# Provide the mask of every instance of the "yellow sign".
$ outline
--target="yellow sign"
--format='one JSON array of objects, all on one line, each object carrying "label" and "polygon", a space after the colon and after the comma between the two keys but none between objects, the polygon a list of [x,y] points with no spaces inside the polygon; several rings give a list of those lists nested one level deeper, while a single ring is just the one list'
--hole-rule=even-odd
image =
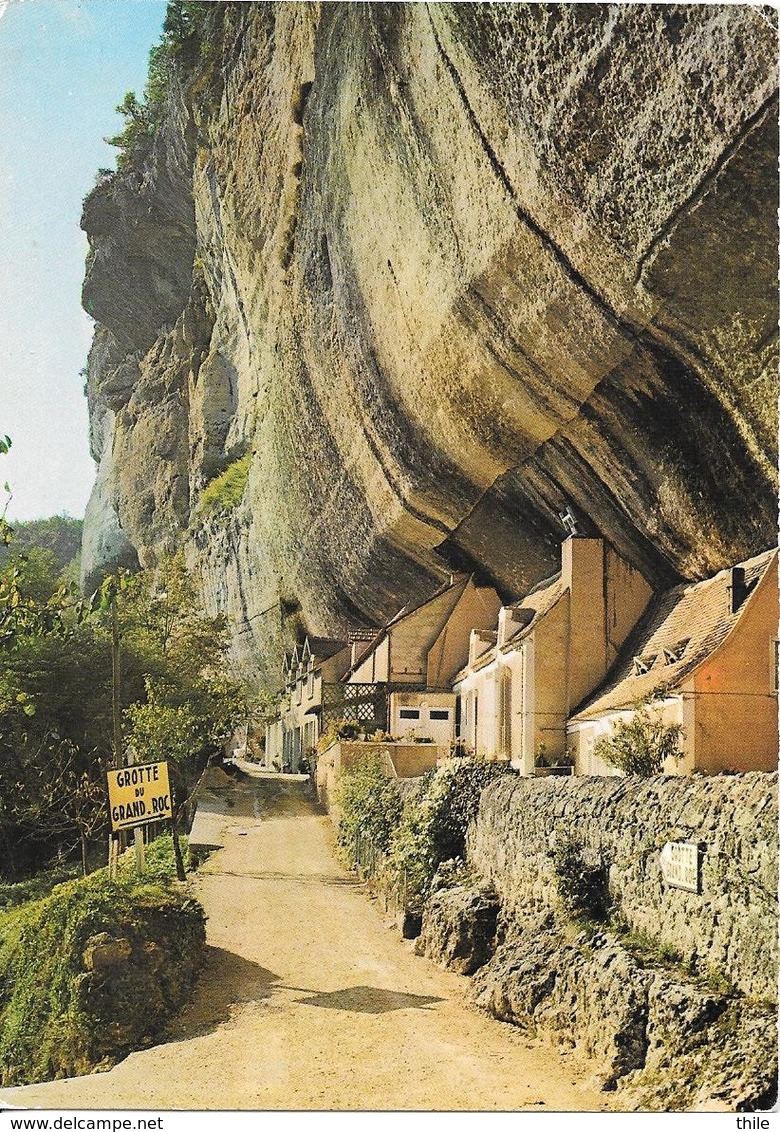
[{"label": "yellow sign", "polygon": [[172,807],[167,762],[134,765],[107,772],[110,816],[113,831],[130,828],[151,822],[172,818]]}]

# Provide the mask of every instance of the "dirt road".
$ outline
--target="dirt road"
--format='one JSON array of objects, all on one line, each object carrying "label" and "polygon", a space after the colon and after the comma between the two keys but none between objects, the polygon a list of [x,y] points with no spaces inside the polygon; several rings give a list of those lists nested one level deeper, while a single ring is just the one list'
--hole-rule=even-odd
[{"label": "dirt road", "polygon": [[223,847],[202,866],[196,884],[208,916],[209,964],[190,1007],[176,1022],[164,1044],[133,1054],[108,1073],[0,1091],[0,1101],[16,1106],[84,1109],[599,1110],[606,1098],[577,1084],[574,1066],[545,1047],[532,1047],[519,1031],[482,1015],[465,1002],[466,980],[414,955],[411,945],[387,927],[375,903],[334,861],[330,821],[316,814],[305,797],[303,781],[256,772],[224,795]]}]

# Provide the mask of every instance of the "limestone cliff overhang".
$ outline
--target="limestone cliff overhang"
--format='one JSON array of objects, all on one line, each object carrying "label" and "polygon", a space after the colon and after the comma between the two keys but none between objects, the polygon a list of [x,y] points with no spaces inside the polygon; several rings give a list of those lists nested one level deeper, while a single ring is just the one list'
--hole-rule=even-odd
[{"label": "limestone cliff overhang", "polygon": [[[683,686],[703,664],[711,660],[747,615],[765,586],[777,586],[777,548],[758,555],[701,582],[682,584],[669,590],[654,603],[629,636],[606,681],[570,720],[571,724],[599,718],[614,712],[635,709],[638,704],[649,699],[661,699],[682,690]],[[777,635],[777,625],[768,626],[767,630]]]}]

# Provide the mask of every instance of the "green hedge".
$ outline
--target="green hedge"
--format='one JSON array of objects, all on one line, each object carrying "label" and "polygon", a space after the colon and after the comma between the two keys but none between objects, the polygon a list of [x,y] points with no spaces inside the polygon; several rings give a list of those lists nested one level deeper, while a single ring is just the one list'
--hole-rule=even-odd
[{"label": "green hedge", "polygon": [[358,838],[369,838],[380,852],[387,852],[391,835],[401,816],[402,801],[394,782],[384,774],[379,757],[369,753],[344,775],[337,788],[336,796],[339,807],[339,822],[337,836],[337,844],[350,865],[357,865]]},{"label": "green hedge", "polygon": [[409,910],[420,910],[427,896],[436,870],[443,861],[464,856],[467,830],[476,815],[482,790],[498,776],[511,772],[508,763],[493,763],[474,758],[449,760],[423,777],[402,801],[394,781],[387,778],[376,755],[367,754],[346,773],[339,784],[337,796],[340,811],[337,843],[350,864],[355,865],[358,836],[369,838],[380,851],[387,854],[385,880],[403,885]]},{"label": "green hedge", "polygon": [[467,830],[476,816],[482,790],[498,776],[512,772],[508,763],[489,762],[474,758],[449,760],[436,770],[428,773],[406,799],[401,819],[390,840],[390,870],[399,879],[404,878],[408,909],[419,911],[428,895],[435,872],[441,863],[452,858],[464,858]]},{"label": "green hedge", "polygon": [[187,1001],[204,954],[205,916],[198,902],[168,881],[172,865],[168,844],[151,848],[151,879],[136,880],[128,863],[124,864],[116,881],[109,881],[106,870],[56,886],[49,895],[0,913],[0,1084],[6,1086],[87,1073],[97,1067],[107,1067],[132,1050],[151,1043],[171,1016]]}]

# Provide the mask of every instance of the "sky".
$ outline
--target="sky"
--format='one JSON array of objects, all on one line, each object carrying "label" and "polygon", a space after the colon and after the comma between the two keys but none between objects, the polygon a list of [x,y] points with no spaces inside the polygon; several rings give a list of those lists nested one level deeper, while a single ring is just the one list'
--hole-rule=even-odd
[{"label": "sky", "polygon": [[94,324],[79,306],[87,243],[79,225],[83,198],[92,187],[98,167],[115,168],[116,150],[102,140],[120,130],[123,120],[114,110],[127,90],[143,91],[149,49],[160,37],[166,0],[0,0],[0,434],[12,437],[10,454],[0,456],[0,489],[7,480],[13,493],[6,514],[15,521],[66,513],[81,518],[96,474],[89,452],[87,411],[83,374]]}]

